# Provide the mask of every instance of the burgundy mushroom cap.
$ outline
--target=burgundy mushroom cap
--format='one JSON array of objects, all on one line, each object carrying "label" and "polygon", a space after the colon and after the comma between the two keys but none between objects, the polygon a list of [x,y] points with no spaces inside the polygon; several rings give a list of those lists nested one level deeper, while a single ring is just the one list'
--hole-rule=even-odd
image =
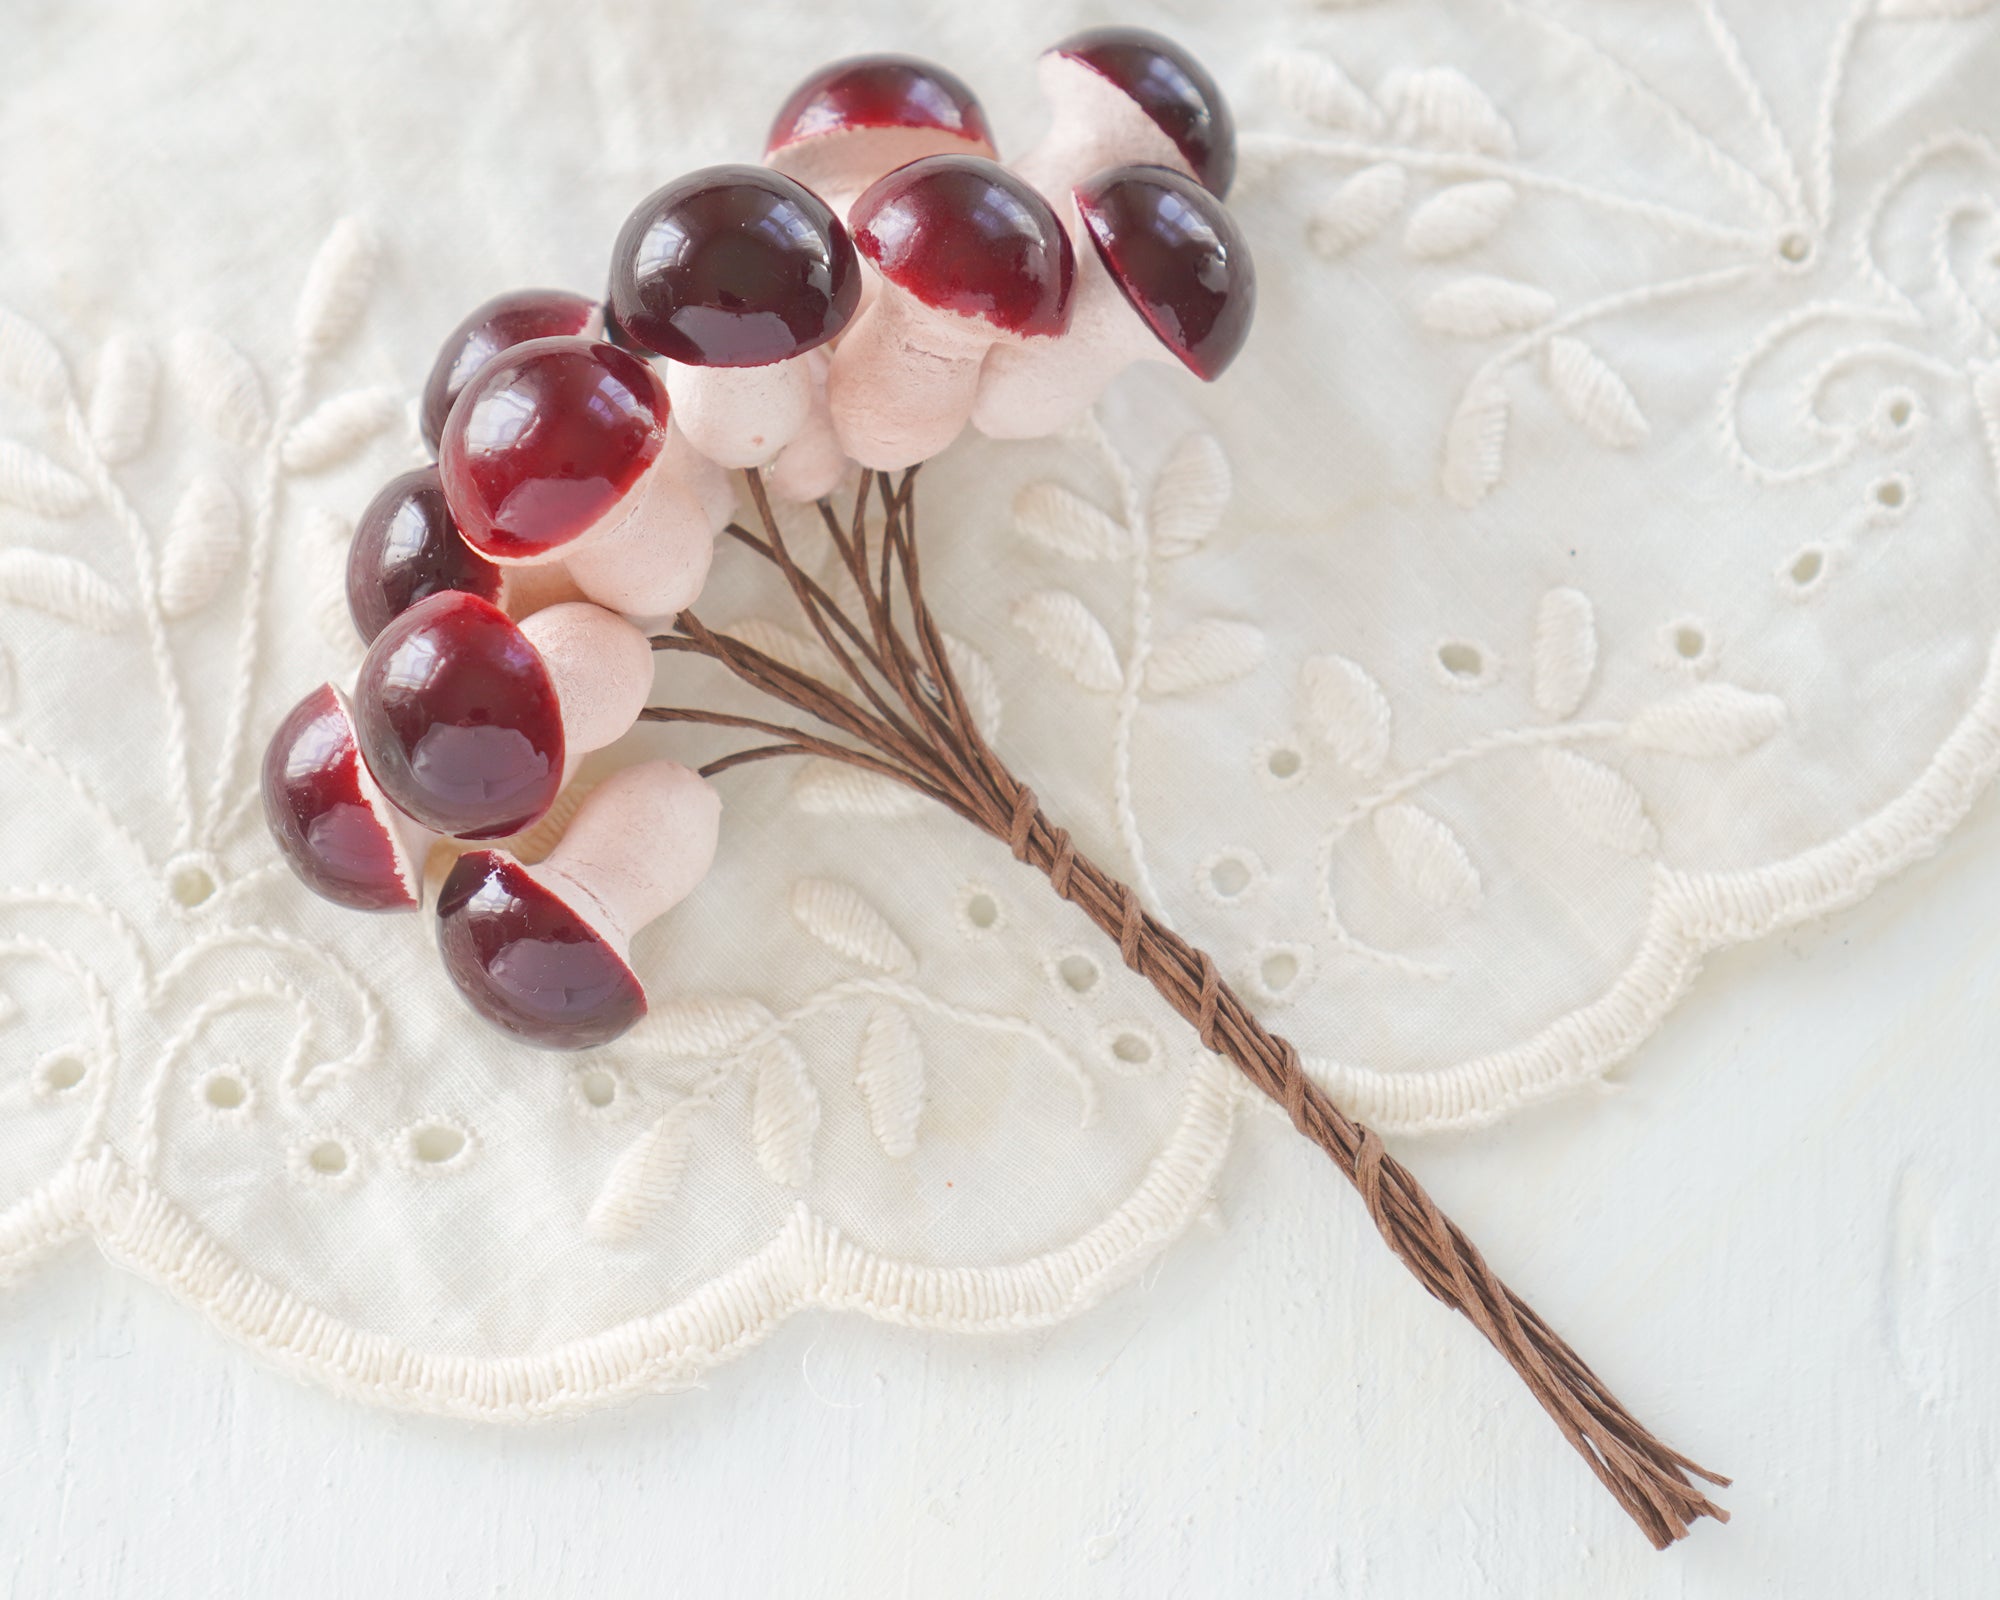
[{"label": "burgundy mushroom cap", "polygon": [[1247,246],[1225,207],[1206,189],[1173,170],[1158,165],[1114,168],[1077,187],[1074,194],[1084,225],[1101,262],[1135,310],[1167,348],[1203,381],[1213,381],[1232,362],[1247,336],[1255,308],[1255,272]]},{"label": "burgundy mushroom cap", "polygon": [[598,308],[586,297],[560,290],[526,289],[502,294],[482,304],[467,316],[443,343],[423,389],[420,414],[421,432],[428,449],[437,454],[445,421],[458,394],[498,352],[533,338],[580,334]]},{"label": "burgundy mushroom cap", "polygon": [[1190,53],[1160,34],[1133,27],[1109,26],[1081,31],[1063,40],[1046,52],[1071,59],[1099,74],[1133,101],[1171,140],[1205,188],[1218,197],[1226,196],[1235,171],[1236,145],[1233,115],[1212,76]]},{"label": "burgundy mushroom cap", "polygon": [[846,58],[826,65],[800,83],[781,107],[766,138],[766,159],[779,158],[801,146],[862,132],[919,131],[938,135],[938,152],[962,145],[965,153],[993,156],[995,150],[982,107],[967,83],[948,70],[919,58],[896,54],[871,54]]},{"label": "burgundy mushroom cap", "polygon": [[845,227],[822,200],[794,180],[767,168],[727,164],[695,171],[653,193],[628,216],[614,248],[610,280],[611,313],[625,338],[672,360],[694,366],[755,367],[791,359],[824,343],[843,330],[858,305],[862,278]]},{"label": "burgundy mushroom cap", "polygon": [[267,747],[261,774],[262,801],[269,831],[292,870],[315,893],[347,908],[372,911],[413,910],[421,901],[421,862],[405,844],[400,819],[360,757],[351,706],[336,688],[325,683],[302,699],[282,720]]},{"label": "burgundy mushroom cap", "polygon": [[371,642],[393,618],[433,593],[449,590],[467,592],[500,604],[503,584],[502,571],[464,542],[451,515],[437,466],[428,466],[401,475],[387,483],[363,511],[351,541],[346,576],[346,591],[351,615],[364,642]]},{"label": "burgundy mushroom cap", "polygon": [[856,246],[891,282],[927,306],[988,323],[1001,332],[1021,336],[1056,336],[1067,330],[1076,265],[1069,238],[1048,203],[1017,176],[988,159],[944,154],[922,159],[883,176],[858,198],[851,212]]}]

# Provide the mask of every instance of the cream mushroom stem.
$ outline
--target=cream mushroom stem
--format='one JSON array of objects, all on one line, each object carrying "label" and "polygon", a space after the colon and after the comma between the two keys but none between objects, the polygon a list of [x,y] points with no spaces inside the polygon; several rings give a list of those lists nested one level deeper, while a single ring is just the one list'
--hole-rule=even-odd
[{"label": "cream mushroom stem", "polygon": [[676,424],[699,453],[724,468],[737,469],[766,465],[806,424],[812,405],[812,381],[803,357],[797,356],[764,365],[743,367],[696,366],[666,361],[666,383]]},{"label": "cream mushroom stem", "polygon": [[1193,177],[1193,170],[1177,145],[1140,106],[1102,74],[1070,57],[1054,52],[1038,61],[1038,76],[1053,119],[1041,142],[1010,164],[1015,173],[1047,198],[1062,217],[1074,223],[1070,192],[1077,183],[1110,167],[1144,164],[1163,165]]},{"label": "cream mushroom stem", "polygon": [[634,934],[685,898],[703,880],[714,860],[722,801],[715,788],[686,766],[659,759],[619,770],[590,792],[553,851],[541,864],[525,869],[534,880],[553,891],[623,956]]},{"label": "cream mushroom stem", "polygon": [[832,353],[823,346],[805,356],[813,384],[813,405],[805,425],[777,457],[765,477],[765,486],[777,500],[808,504],[832,493],[845,478],[850,465],[836,435],[826,397],[827,375]]},{"label": "cream mushroom stem", "polygon": [[982,359],[1002,334],[991,323],[928,306],[907,291],[885,280],[869,309],[851,324],[834,354],[828,377],[828,403],[839,445],[846,455],[870,470],[897,471],[926,460],[948,447],[963,429],[972,408]]},{"label": "cream mushroom stem", "polygon": [[585,756],[614,742],[634,726],[655,682],[652,652],[647,635],[620,616],[593,604],[570,602],[538,611],[519,624],[520,632],[539,654],[555,693],[562,720],[565,756],[562,782],[566,786]]}]

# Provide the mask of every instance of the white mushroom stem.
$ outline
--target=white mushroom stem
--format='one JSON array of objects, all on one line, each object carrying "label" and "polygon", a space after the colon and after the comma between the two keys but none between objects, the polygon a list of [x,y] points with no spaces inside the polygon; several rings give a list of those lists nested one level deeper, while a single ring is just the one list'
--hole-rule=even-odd
[{"label": "white mushroom stem", "polygon": [[1194,172],[1176,144],[1130,97],[1099,73],[1071,57],[1052,52],[1040,58],[1037,69],[1043,94],[1052,111],[1052,124],[1040,143],[1010,165],[1017,175],[1044,195],[1062,216],[1069,217],[1072,187],[1097,173],[1116,166],[1147,164],[1164,165],[1192,177]]},{"label": "white mushroom stem", "polygon": [[520,624],[520,631],[541,657],[556,695],[564,728],[565,766],[562,781],[566,786],[584,756],[617,740],[635,724],[654,684],[652,649],[645,633],[623,618],[596,605],[572,602],[538,611]]},{"label": "white mushroom stem", "polygon": [[674,421],[697,452],[726,468],[744,468],[766,465],[804,426],[811,409],[812,389],[810,376],[801,357],[753,367],[703,367],[666,362],[666,380]]},{"label": "white mushroom stem", "polygon": [[686,897],[709,872],[717,848],[721,802],[716,789],[689,768],[671,761],[655,760],[627,767],[611,775],[584,799],[556,847],[540,865],[525,869],[534,880],[551,889],[622,955],[636,932]]},{"label": "white mushroom stem", "polygon": [[1044,438],[1081,419],[1116,375],[1135,362],[1149,360],[1179,364],[1132,306],[1104,266],[1095,249],[1087,243],[1078,252],[1078,279],[1070,329],[1059,338],[1041,338],[997,344],[982,364],[971,419],[975,428],[992,439]]},{"label": "white mushroom stem", "polygon": [[990,323],[926,306],[905,290],[885,281],[871,306],[851,323],[834,354],[828,376],[828,401],[838,442],[846,455],[870,470],[897,471],[928,459],[946,448],[961,432],[970,413],[982,358],[1000,335]]},{"label": "white mushroom stem", "polygon": [[804,357],[814,382],[813,408],[804,427],[776,458],[764,479],[774,499],[806,504],[831,494],[841,483],[850,465],[835,433],[826,396],[826,381],[831,354],[823,346]]},{"label": "white mushroom stem", "polygon": [[729,470],[696,450],[679,427],[670,422],[668,441],[663,450],[666,468],[695,495],[709,521],[711,533],[719,533],[734,514],[737,502],[735,477]]},{"label": "white mushroom stem", "polygon": [[584,594],[561,561],[530,566],[512,565],[503,569],[498,603],[505,612],[517,622],[549,606],[585,598]]}]

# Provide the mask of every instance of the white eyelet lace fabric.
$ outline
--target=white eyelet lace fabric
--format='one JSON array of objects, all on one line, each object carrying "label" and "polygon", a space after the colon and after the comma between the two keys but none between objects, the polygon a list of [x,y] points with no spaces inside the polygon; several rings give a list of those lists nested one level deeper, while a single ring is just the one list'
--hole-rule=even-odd
[{"label": "white eyelet lace fabric", "polygon": [[[89,36],[55,12],[8,24],[47,68],[0,105],[1,170],[0,720],[0,1271],[83,1235],[299,1372],[379,1404],[520,1420],[688,1382],[806,1305],[955,1330],[1032,1327],[1086,1308],[1198,1216],[1220,1174],[1241,1092],[1097,935],[998,845],[865,776],[819,764],[731,773],[717,873],[636,947],[654,1014],[617,1046],[572,1060],[513,1049],[468,1019],[439,975],[425,921],[357,917],[314,902],[277,867],[257,817],[253,763],[283,706],[359,659],[338,584],[349,518],[415,448],[411,398],[440,333],[480,297],[528,281],[592,285],[623,210],[682,167],[751,151],[766,109],[812,62],[856,47],[830,18],[772,33],[769,7],[683,19],[494,5],[449,38],[406,29],[384,59],[393,6],[195,34]],[[1263,304],[1251,348],[1213,391],[1156,370],[1123,381],[1089,430],[1042,446],[961,442],[921,480],[927,581],[967,687],[1003,751],[1089,851],[1210,952],[1352,1111],[1392,1133],[1471,1125],[1596,1078],[1654,1031],[1710,951],[1845,904],[1943,838],[1999,763],[2000,154],[1987,131],[2000,31],[1981,0],[1880,0],[1803,17],[1715,0],[1606,7],[1384,0],[1156,20],[1214,63],[1245,124],[1236,209],[1258,252]],[[895,40],[975,73],[1011,149],[1036,125],[1020,17],[1002,5]],[[818,658],[764,576],[725,556],[701,611],[801,666]],[[685,730],[640,729],[613,758],[726,748]],[[672,659],[662,700],[728,693]],[[129,115],[79,123],[84,98]]]}]

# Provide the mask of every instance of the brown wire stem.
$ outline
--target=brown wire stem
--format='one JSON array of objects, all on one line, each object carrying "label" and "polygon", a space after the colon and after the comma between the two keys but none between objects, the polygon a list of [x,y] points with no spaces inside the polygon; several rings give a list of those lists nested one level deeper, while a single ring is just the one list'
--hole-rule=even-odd
[{"label": "brown wire stem", "polygon": [[[1579,1356],[1497,1276],[1464,1232],[1447,1218],[1373,1131],[1347,1117],[1304,1071],[1296,1048],[1267,1029],[1217,971],[1214,961],[1143,908],[1133,890],[1083,854],[988,745],[952,668],[944,637],[923,594],[912,468],[898,483],[885,473],[865,473],[848,522],[822,500],[818,518],[860,600],[863,616],[853,617],[797,562],[755,470],[746,475],[763,534],[732,524],[728,534],[779,569],[805,619],[853,690],[822,681],[706,625],[690,610],[676,618],[677,631],[654,638],[656,649],[707,657],[747,685],[831,731],[826,733],[744,715],[690,707],[648,707],[644,719],[750,731],[771,740],[708,762],[705,776],[786,755],[835,760],[916,790],[1003,842],[1118,945],[1122,959],[1192,1025],[1204,1047],[1224,1057],[1275,1102],[1356,1188],[1387,1244],[1434,1297],[1463,1314],[1510,1364],[1565,1436],[1656,1548],[1683,1538],[1698,1518],[1728,1519],[1692,1480],[1728,1483],[1665,1445],[1625,1410]],[[870,551],[870,500],[880,500],[880,527]],[[908,625],[897,625],[897,588]]]}]

